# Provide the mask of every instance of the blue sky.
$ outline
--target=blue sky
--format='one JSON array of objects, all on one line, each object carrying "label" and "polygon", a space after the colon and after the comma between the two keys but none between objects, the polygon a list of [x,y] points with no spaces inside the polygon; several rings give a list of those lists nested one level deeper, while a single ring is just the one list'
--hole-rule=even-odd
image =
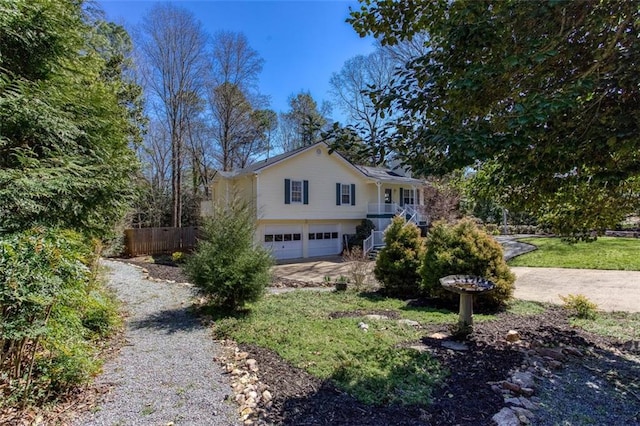
[{"label": "blue sky", "polygon": [[[239,0],[233,1],[202,0],[198,1],[174,1],[173,3],[189,10],[199,19],[210,34],[220,30],[227,30],[245,33],[250,44],[265,60],[263,71],[260,77],[260,87],[263,94],[270,96],[272,109],[280,112],[288,110],[287,97],[301,91],[310,91],[314,99],[320,104],[325,100],[331,100],[328,92],[331,73],[339,71],[346,60],[359,54],[366,54],[374,51],[373,38],[360,38],[345,20],[348,16],[350,5],[354,10],[359,8],[358,2],[334,0],[314,1],[300,0],[258,1]],[[102,0],[98,2],[105,11],[109,20],[129,27],[137,25],[155,1],[134,1]],[[334,107],[333,118],[339,119],[339,112]]]}]

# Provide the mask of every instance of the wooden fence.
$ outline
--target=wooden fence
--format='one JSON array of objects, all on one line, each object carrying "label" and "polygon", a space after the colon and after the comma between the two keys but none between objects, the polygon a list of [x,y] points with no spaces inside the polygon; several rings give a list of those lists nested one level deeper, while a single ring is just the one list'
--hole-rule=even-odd
[{"label": "wooden fence", "polygon": [[199,234],[199,227],[192,227],[170,228],[172,227],[160,228],[137,228],[125,230],[125,253],[130,256],[164,254],[172,253],[178,251],[188,252],[194,248]]}]

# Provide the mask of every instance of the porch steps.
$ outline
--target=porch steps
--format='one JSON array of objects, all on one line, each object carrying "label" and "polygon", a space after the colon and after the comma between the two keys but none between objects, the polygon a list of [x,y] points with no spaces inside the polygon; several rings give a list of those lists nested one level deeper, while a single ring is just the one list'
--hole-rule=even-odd
[{"label": "porch steps", "polygon": [[369,260],[376,260],[379,252],[384,246],[385,245],[377,245],[379,246],[374,246],[367,254]]}]

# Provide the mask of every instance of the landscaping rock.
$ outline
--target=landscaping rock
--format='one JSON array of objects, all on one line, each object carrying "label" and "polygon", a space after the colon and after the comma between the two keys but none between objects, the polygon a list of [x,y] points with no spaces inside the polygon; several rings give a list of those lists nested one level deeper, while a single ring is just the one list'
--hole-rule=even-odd
[{"label": "landscaping rock", "polygon": [[383,320],[387,320],[389,319],[388,317],[384,315],[374,314],[369,314],[364,316],[364,318],[371,320],[375,320],[379,321]]},{"label": "landscaping rock", "polygon": [[465,343],[448,340],[444,340],[441,344],[445,348],[457,351],[467,351],[468,347]]},{"label": "landscaping rock", "polygon": [[525,371],[521,372],[517,372],[513,374],[511,379],[512,383],[516,384],[522,388],[535,388],[535,383],[534,378],[532,373]]},{"label": "landscaping rock", "polygon": [[360,322],[358,325],[359,328],[365,332],[367,332],[369,328],[369,325],[363,322]]},{"label": "landscaping rock", "polygon": [[492,417],[492,419],[496,424],[498,426],[520,426],[520,421],[517,416],[515,412],[509,408],[504,408]]},{"label": "landscaping rock", "polygon": [[400,319],[399,321],[398,319],[398,324],[411,326],[415,327],[419,327],[420,325],[420,323],[416,321],[408,319]]},{"label": "landscaping rock", "polygon": [[520,336],[518,332],[514,330],[510,330],[507,332],[506,339],[507,341],[513,343],[519,341],[520,341]]},{"label": "landscaping rock", "polygon": [[446,333],[442,332],[437,332],[432,334],[428,337],[430,338],[438,340],[443,340],[451,338],[451,334]]}]

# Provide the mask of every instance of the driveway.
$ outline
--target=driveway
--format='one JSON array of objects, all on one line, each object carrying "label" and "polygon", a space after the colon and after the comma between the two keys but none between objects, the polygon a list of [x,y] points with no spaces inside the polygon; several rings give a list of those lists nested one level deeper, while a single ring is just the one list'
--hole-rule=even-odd
[{"label": "driveway", "polygon": [[[598,304],[599,308],[606,311],[617,311],[640,312],[640,272],[553,268],[512,267],[512,271],[516,274],[515,297],[519,299],[561,304],[560,295],[581,294]],[[349,277],[349,262],[344,262],[338,257],[274,266],[273,273],[277,276],[302,281],[322,283],[325,276],[336,278],[342,275]],[[374,262],[370,262],[369,267],[372,275]]]}]

